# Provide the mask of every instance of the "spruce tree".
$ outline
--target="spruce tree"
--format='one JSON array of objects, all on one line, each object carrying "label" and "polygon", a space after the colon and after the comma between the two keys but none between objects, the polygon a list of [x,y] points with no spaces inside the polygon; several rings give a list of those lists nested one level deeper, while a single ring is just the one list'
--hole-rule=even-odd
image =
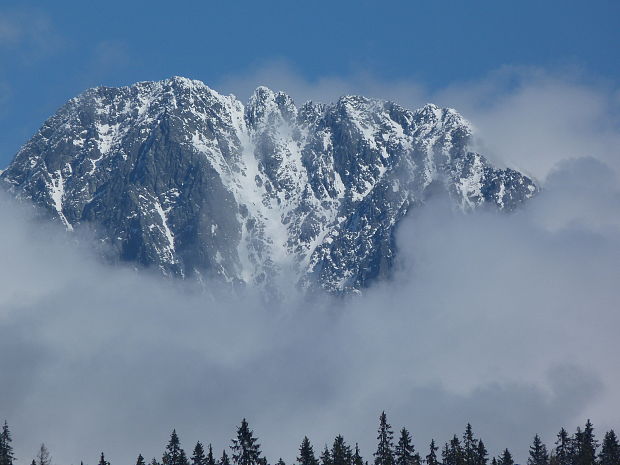
[{"label": "spruce tree", "polygon": [[563,427],[558,434],[555,444],[554,459],[554,465],[571,465],[572,459],[572,442],[567,432]]},{"label": "spruce tree", "polygon": [[146,465],[145,462],[144,458],[141,453],[138,457],[137,460],[136,465]]},{"label": "spruce tree", "polygon": [[514,465],[514,461],[512,456],[508,449],[507,450],[506,448],[497,461],[498,465]]},{"label": "spruce tree", "polygon": [[377,450],[374,455],[375,459],[373,464],[377,465],[394,465],[393,442],[393,433],[391,427],[387,422],[387,418],[385,412],[381,413],[377,440],[378,442]]},{"label": "spruce tree", "polygon": [[105,459],[104,453],[102,452],[101,451],[100,459],[98,465],[109,465],[109,461],[108,463]]},{"label": "spruce tree", "polygon": [[537,433],[534,438],[533,442],[529,450],[529,456],[527,462],[528,465],[549,465],[549,455],[546,446],[542,442]]},{"label": "spruce tree", "polygon": [[443,462],[444,465],[464,465],[464,453],[459,439],[455,434],[449,444],[447,444],[442,452]]},{"label": "spruce tree", "polygon": [[230,461],[228,456],[225,450],[224,450],[222,454],[222,456],[219,461],[219,465],[230,465]]},{"label": "spruce tree", "polygon": [[299,456],[297,459],[298,465],[319,465],[314,452],[313,447],[309,441],[308,437],[304,437],[300,446],[299,451]]},{"label": "spruce tree", "polygon": [[326,444],[325,447],[320,457],[321,463],[321,465],[333,465],[331,454]]},{"label": "spruce tree", "polygon": [[414,445],[413,446],[411,435],[404,426],[401,430],[399,439],[394,452],[395,465],[420,465],[421,460],[419,454],[416,453]]},{"label": "spruce tree", "polygon": [[191,459],[191,465],[206,465],[206,457],[204,452],[204,448],[201,442],[199,440],[195,445]]},{"label": "spruce tree", "polygon": [[574,455],[575,465],[596,465],[596,451],[598,444],[595,438],[593,425],[588,418],[583,432],[578,429],[578,432],[575,437],[575,448]]},{"label": "spruce tree", "polygon": [[445,443],[444,447],[442,450],[442,461],[443,465],[454,465],[451,455],[450,450],[449,444]]},{"label": "spruce tree", "polygon": [[232,449],[232,460],[235,465],[261,465],[264,461],[261,457],[260,445],[257,443],[257,439],[253,435],[253,431],[251,431],[245,418],[244,418],[240,426],[237,430],[237,438],[232,440],[231,451]]},{"label": "spruce tree", "polygon": [[352,465],[364,465],[364,462],[362,457],[360,453],[359,447],[357,442],[355,445],[354,453],[352,461]]},{"label": "spruce tree", "polygon": [[189,465],[189,461],[187,456],[184,450],[182,449],[181,449],[179,458],[180,464],[187,465]]},{"label": "spruce tree", "polygon": [[614,431],[610,429],[610,431],[606,433],[603,440],[602,447],[601,451],[599,455],[599,465],[620,465],[620,445],[617,437]]},{"label": "spruce tree", "polygon": [[476,465],[477,453],[477,442],[473,435],[473,431],[472,427],[469,422],[466,427],[465,433],[463,435],[463,459],[465,465]]},{"label": "spruce tree", "polygon": [[570,445],[569,449],[570,453],[570,463],[573,465],[578,465],[578,459],[581,455],[581,451],[583,436],[583,432],[579,426],[573,436],[570,439]]},{"label": "spruce tree", "polygon": [[15,458],[13,454],[12,440],[12,436],[9,429],[8,424],[5,419],[5,421],[0,434],[0,465],[12,465]]},{"label": "spruce tree", "polygon": [[160,465],[156,458],[154,457],[153,457],[150,463],[150,465]]},{"label": "spruce tree", "polygon": [[436,453],[438,449],[438,448],[435,444],[435,442],[433,438],[432,440],[429,447],[430,451],[428,455],[426,456],[425,460],[427,465],[439,465],[439,461],[438,461]]},{"label": "spruce tree", "polygon": [[208,465],[217,465],[214,456],[212,446],[210,443],[208,447],[208,452],[206,457],[206,461],[205,464]]},{"label": "spruce tree", "polygon": [[173,431],[162,458],[163,465],[189,465],[189,462],[185,453],[181,446],[179,438],[175,429]]},{"label": "spruce tree", "polygon": [[335,439],[332,447],[331,454],[332,465],[351,465],[353,458],[353,454],[350,447],[346,443],[341,435],[338,435]]},{"label": "spruce tree", "polygon": [[476,459],[475,464],[478,465],[487,465],[488,461],[488,453],[486,448],[481,438],[478,442],[476,450]]},{"label": "spruce tree", "polygon": [[286,465],[282,458],[280,456],[279,460],[278,460],[276,465]]},{"label": "spruce tree", "polygon": [[51,465],[51,461],[52,461],[50,454],[47,448],[43,442],[40,446],[39,450],[37,453],[36,460],[36,464],[39,465]]}]

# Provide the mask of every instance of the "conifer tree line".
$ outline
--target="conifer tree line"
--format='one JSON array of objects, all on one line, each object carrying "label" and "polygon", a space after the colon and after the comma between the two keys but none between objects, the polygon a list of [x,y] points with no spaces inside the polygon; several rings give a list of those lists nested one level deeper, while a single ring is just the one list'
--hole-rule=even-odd
[{"label": "conifer tree line", "polygon": [[[506,449],[496,457],[490,457],[482,439],[475,436],[471,424],[467,424],[462,436],[454,435],[443,447],[440,454],[434,439],[429,443],[427,455],[423,458],[416,449],[411,433],[403,427],[396,438],[384,412],[380,415],[376,450],[368,460],[364,460],[357,442],[353,448],[341,435],[336,436],[331,446],[326,445],[318,455],[307,436],[302,439],[294,465],[516,465],[510,451]],[[563,428],[558,433],[552,447],[548,448],[536,433],[529,448],[527,465],[620,465],[620,443],[613,429],[605,433],[602,442],[596,439],[592,423],[588,419],[584,428],[578,427],[575,433],[571,435]],[[243,419],[229,447],[229,452],[224,449],[221,454],[215,455],[211,443],[206,448],[199,440],[194,447],[190,458],[183,449],[178,434],[173,430],[160,460],[152,458],[148,465],[269,465],[267,458],[263,455],[258,439],[250,428],[247,421]],[[12,437],[6,420],[0,434],[0,465],[13,465],[16,460],[12,446]],[[30,465],[52,465],[52,459],[45,445],[41,445]],[[102,451],[97,465],[110,465]],[[135,465],[147,465],[144,456],[140,452]],[[273,465],[287,465],[280,457]]]}]

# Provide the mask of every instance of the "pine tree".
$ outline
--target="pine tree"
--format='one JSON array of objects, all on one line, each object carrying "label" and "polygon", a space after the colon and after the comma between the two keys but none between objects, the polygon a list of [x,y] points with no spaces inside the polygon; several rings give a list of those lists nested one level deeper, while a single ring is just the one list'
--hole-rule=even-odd
[{"label": "pine tree", "polygon": [[206,457],[204,452],[204,448],[201,442],[199,440],[195,445],[191,459],[191,465],[206,465]]},{"label": "pine tree", "polygon": [[387,422],[387,418],[385,412],[382,412],[380,419],[380,423],[377,440],[378,440],[378,445],[377,450],[374,455],[375,459],[373,464],[377,465],[394,465],[393,442],[393,433],[390,426]]},{"label": "pine tree", "polygon": [[569,443],[570,445],[569,449],[570,453],[570,463],[573,465],[577,465],[578,459],[581,455],[581,451],[583,436],[583,432],[580,427],[577,427],[577,430],[571,438]]},{"label": "pine tree", "polygon": [[476,465],[477,453],[477,442],[473,435],[473,431],[472,427],[470,423],[468,423],[465,432],[463,436],[463,457],[465,465]]},{"label": "pine tree", "polygon": [[179,460],[180,464],[190,465],[189,462],[189,460],[184,450],[182,449],[181,448],[180,453]]},{"label": "pine tree", "polygon": [[444,447],[442,450],[442,461],[443,465],[454,465],[451,455],[450,450],[449,444],[445,443]]},{"label": "pine tree", "polygon": [[298,465],[319,465],[314,453],[313,447],[309,441],[308,437],[304,437],[300,446],[299,451],[299,456],[297,459]]},{"label": "pine tree", "polygon": [[280,456],[279,460],[278,460],[276,465],[286,465],[282,458]]},{"label": "pine tree", "polygon": [[325,447],[320,457],[321,463],[321,465],[333,465],[331,454],[326,444]]},{"label": "pine tree", "polygon": [[582,432],[578,427],[578,431],[575,436],[574,459],[576,465],[596,465],[596,451],[598,444],[595,438],[593,425],[588,418],[584,429]]},{"label": "pine tree", "polygon": [[162,460],[163,465],[189,465],[189,462],[184,451],[181,447],[180,441],[175,429],[173,430],[165,451],[163,455]]},{"label": "pine tree", "polygon": [[527,462],[528,465],[549,465],[549,455],[546,446],[542,442],[537,433],[534,438],[533,442],[529,450],[529,456]]},{"label": "pine tree", "polygon": [[599,465],[620,465],[620,445],[617,437],[614,431],[610,429],[610,431],[606,433],[603,440],[601,453],[599,455]]},{"label": "pine tree", "polygon": [[415,450],[410,433],[403,427],[401,430],[399,440],[396,446],[394,454],[395,465],[420,465],[421,460],[419,454]]},{"label": "pine tree", "polygon": [[230,465],[230,461],[228,456],[225,450],[224,450],[222,454],[222,456],[219,462],[219,465]]},{"label": "pine tree", "polygon": [[257,438],[253,437],[253,431],[251,431],[245,417],[237,431],[237,439],[233,439],[231,447],[232,453],[232,460],[235,465],[260,465],[264,462],[261,457],[260,446],[257,442]]},{"label": "pine tree", "polygon": [[0,465],[12,465],[15,458],[13,454],[12,441],[12,436],[9,429],[7,421],[5,421],[0,434]]},{"label": "pine tree", "polygon": [[476,459],[475,464],[478,465],[487,465],[488,461],[488,453],[486,448],[481,438],[478,442],[476,450]]},{"label": "pine tree", "polygon": [[555,445],[554,459],[555,465],[571,465],[572,459],[572,442],[567,432],[564,428],[561,428],[560,432],[558,433]]},{"label": "pine tree", "polygon": [[359,447],[357,442],[355,445],[354,453],[352,461],[352,465],[364,465],[364,462],[362,457],[360,453]]},{"label": "pine tree", "polygon": [[211,443],[208,447],[208,452],[206,458],[206,460],[205,464],[208,465],[217,465],[214,456]]},{"label": "pine tree", "polygon": [[146,465],[145,462],[144,458],[141,453],[138,457],[137,460],[136,465]]},{"label": "pine tree", "polygon": [[504,451],[497,461],[498,465],[514,465],[514,461],[512,456],[508,449],[505,449]]},{"label": "pine tree", "polygon": [[104,453],[102,451],[101,453],[99,463],[98,465],[109,465],[109,461],[108,463],[105,459]]},{"label": "pine tree", "polygon": [[455,434],[453,438],[448,445],[446,444],[442,453],[443,461],[443,465],[464,465],[464,453],[460,442],[458,437]]},{"label": "pine tree", "polygon": [[341,435],[338,435],[335,439],[332,448],[331,453],[332,465],[352,465],[353,454],[350,447],[346,443]]},{"label": "pine tree", "polygon": [[38,465],[51,465],[51,460],[52,460],[48,450],[44,443],[42,443],[36,456],[36,462],[34,462]]},{"label": "pine tree", "polygon": [[154,457],[153,457],[149,465],[160,465],[156,458]]},{"label": "pine tree", "polygon": [[435,442],[433,438],[432,440],[429,447],[430,448],[430,452],[429,453],[426,457],[426,464],[429,465],[440,465],[436,454],[438,448],[435,444]]}]

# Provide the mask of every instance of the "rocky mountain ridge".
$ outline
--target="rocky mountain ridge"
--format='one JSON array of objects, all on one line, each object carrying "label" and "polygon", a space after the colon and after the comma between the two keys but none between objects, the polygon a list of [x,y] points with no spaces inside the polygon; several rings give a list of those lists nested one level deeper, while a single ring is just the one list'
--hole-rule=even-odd
[{"label": "rocky mountain ridge", "polygon": [[473,128],[456,111],[429,104],[414,112],[392,102],[347,95],[332,104],[307,103],[298,108],[287,94],[259,86],[246,106],[233,96],[223,96],[199,81],[176,77],[158,82],[141,82],[128,87],[90,89],[67,103],[26,143],[6,170],[0,174],[0,181],[17,197],[31,200],[71,230],[88,223],[119,260],[156,268],[167,275],[267,286],[286,284],[308,287],[319,286],[334,294],[360,290],[376,278],[389,276],[396,255],[394,232],[409,210],[426,201],[433,191],[445,190],[457,207],[467,210],[484,206],[511,211],[538,192],[534,181],[514,170],[496,168],[483,156],[470,150]]}]

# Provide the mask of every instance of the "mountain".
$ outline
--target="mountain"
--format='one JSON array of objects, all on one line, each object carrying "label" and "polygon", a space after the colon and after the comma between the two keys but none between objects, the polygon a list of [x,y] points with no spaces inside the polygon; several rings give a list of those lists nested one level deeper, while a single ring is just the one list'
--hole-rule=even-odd
[{"label": "mountain", "polygon": [[330,105],[309,102],[298,108],[288,95],[259,86],[245,107],[236,97],[221,95],[199,81],[176,77],[159,82],[142,82],[127,87],[90,89],[63,105],[21,149],[0,180],[18,198],[31,200],[70,230],[88,224],[117,259],[160,270],[167,275],[272,286],[277,282],[308,287],[319,286],[333,293],[357,291],[376,278],[389,276],[395,257],[395,230],[407,212],[439,190],[447,192],[456,206],[466,210],[486,206],[510,212],[537,192],[535,182],[515,170],[495,168],[485,157],[470,150],[473,129],[456,111],[429,104],[414,112],[392,102],[346,95]]}]

